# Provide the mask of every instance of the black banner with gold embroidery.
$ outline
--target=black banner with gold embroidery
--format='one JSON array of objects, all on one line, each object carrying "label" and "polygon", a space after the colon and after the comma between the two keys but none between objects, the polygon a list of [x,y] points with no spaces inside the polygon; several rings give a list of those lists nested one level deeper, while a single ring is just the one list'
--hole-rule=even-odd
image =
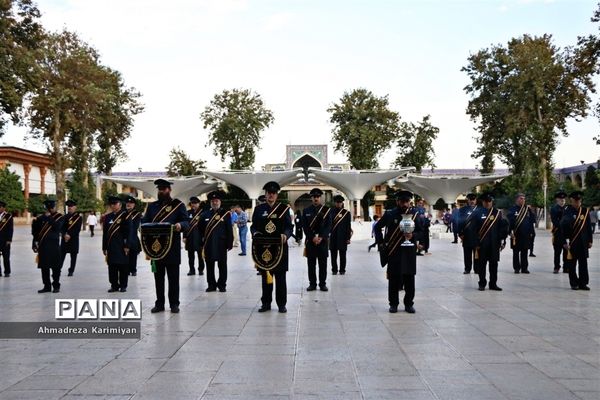
[{"label": "black banner with gold embroidery", "polygon": [[275,237],[277,236],[271,236],[255,235],[252,240],[252,258],[258,268],[265,271],[270,271],[279,266],[284,257],[285,247],[285,240],[283,236]]},{"label": "black banner with gold embroidery", "polygon": [[173,225],[169,223],[146,223],[141,225],[140,229],[141,233],[141,245],[144,252],[150,260],[161,260],[166,256],[171,248],[173,239]]}]

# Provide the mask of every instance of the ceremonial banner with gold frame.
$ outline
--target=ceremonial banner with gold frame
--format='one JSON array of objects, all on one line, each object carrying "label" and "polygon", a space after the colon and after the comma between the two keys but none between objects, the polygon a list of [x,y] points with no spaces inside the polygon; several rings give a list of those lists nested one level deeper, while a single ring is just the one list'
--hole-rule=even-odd
[{"label": "ceremonial banner with gold frame", "polygon": [[141,245],[143,250],[148,258],[149,259],[154,261],[163,259],[168,253],[171,248],[173,239],[173,231],[174,225],[167,223],[146,223],[141,225],[140,229],[141,231]]},{"label": "ceremonial banner with gold frame", "polygon": [[279,236],[267,236],[255,235],[252,240],[252,258],[258,268],[265,271],[270,271],[279,266],[284,257],[285,245],[285,241],[283,237]]}]

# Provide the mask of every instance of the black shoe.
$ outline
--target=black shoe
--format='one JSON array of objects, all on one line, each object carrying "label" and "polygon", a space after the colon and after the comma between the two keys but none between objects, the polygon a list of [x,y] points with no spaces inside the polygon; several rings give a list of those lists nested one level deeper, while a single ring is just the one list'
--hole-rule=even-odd
[{"label": "black shoe", "polygon": [[581,289],[577,286],[571,286],[571,289],[574,290],[578,290]]},{"label": "black shoe", "polygon": [[553,271],[554,274],[558,274],[560,269],[560,268],[557,269],[556,267]]},{"label": "black shoe", "polygon": [[371,250],[371,246],[368,246],[368,252],[372,251]]},{"label": "black shoe", "polygon": [[70,276],[68,277],[73,276],[73,272],[69,271],[67,276]]},{"label": "black shoe", "polygon": [[536,255],[532,253],[528,255],[530,256],[528,257],[536,257]]},{"label": "black shoe", "polygon": [[321,285],[323,286],[319,286],[320,291],[328,292],[326,291],[328,291],[328,287],[325,285]]},{"label": "black shoe", "polygon": [[204,274],[204,272],[203,271],[199,271],[198,274],[199,276],[203,276]]},{"label": "black shoe", "polygon": [[187,274],[187,276],[190,276],[195,275],[195,271],[189,271]]},{"label": "black shoe", "polygon": [[529,274],[531,273],[527,270],[522,270],[521,273],[525,274]]},{"label": "black shoe", "polygon": [[397,313],[398,309],[398,307],[396,306],[390,306],[389,308],[389,312],[392,313]]},{"label": "black shoe", "polygon": [[515,270],[514,273],[516,274],[520,274],[520,271],[519,270]]},{"label": "black shoe", "polygon": [[497,286],[490,286],[489,289],[495,291],[502,291],[502,288],[501,288]]},{"label": "black shoe", "polygon": [[407,306],[406,308],[405,306],[405,311],[408,313],[414,314],[416,312],[413,306]]},{"label": "black shoe", "polygon": [[179,307],[171,307],[171,313],[179,313],[180,310]]},{"label": "black shoe", "polygon": [[155,313],[162,312],[166,309],[164,307],[160,307],[157,306],[153,307],[150,311],[151,313]]},{"label": "black shoe", "polygon": [[238,256],[246,256],[246,253],[239,253]]},{"label": "black shoe", "polygon": [[340,273],[339,271],[340,275],[345,275],[345,271],[340,271]]},{"label": "black shoe", "polygon": [[479,286],[478,289],[480,291],[485,291],[485,286]]},{"label": "black shoe", "polygon": [[256,275],[261,275],[261,272],[259,271],[257,271]]},{"label": "black shoe", "polygon": [[10,277],[10,273],[5,273],[4,276],[6,277]]},{"label": "black shoe", "polygon": [[463,271],[463,274],[470,274],[470,271]]},{"label": "black shoe", "polygon": [[336,275],[339,273],[336,271],[332,271],[332,275]]},{"label": "black shoe", "polygon": [[132,271],[131,276],[137,276],[137,272],[133,272]]},{"label": "black shoe", "polygon": [[118,291],[118,289],[112,288],[111,288],[106,291],[110,293]]},{"label": "black shoe", "polygon": [[226,288],[224,287],[219,287],[218,290],[220,292],[226,292]]},{"label": "black shoe", "polygon": [[589,291],[591,289],[587,286],[581,286],[580,285],[579,290]]},{"label": "black shoe", "polygon": [[44,293],[51,292],[51,289],[49,288],[44,288],[39,290],[38,289],[38,293]]},{"label": "black shoe", "polygon": [[278,309],[279,314],[280,313],[287,313],[287,308],[284,306],[280,307]]},{"label": "black shoe", "polygon": [[306,290],[307,291],[315,291],[316,289],[316,285],[309,285]]},{"label": "black shoe", "polygon": [[126,288],[122,288],[118,291],[122,292],[122,293],[127,291]]},{"label": "black shoe", "polygon": [[259,313],[263,313],[264,312],[269,311],[271,310],[271,306],[269,305],[270,306],[264,305],[262,305],[260,309],[258,311]]},{"label": "black shoe", "polygon": [[451,243],[455,244],[459,243],[457,241],[452,241]]},{"label": "black shoe", "polygon": [[52,291],[52,293],[59,293],[60,291],[60,289],[58,288],[54,288]]},{"label": "black shoe", "polygon": [[217,290],[217,288],[213,287],[209,287],[204,291],[209,292],[213,292]]}]

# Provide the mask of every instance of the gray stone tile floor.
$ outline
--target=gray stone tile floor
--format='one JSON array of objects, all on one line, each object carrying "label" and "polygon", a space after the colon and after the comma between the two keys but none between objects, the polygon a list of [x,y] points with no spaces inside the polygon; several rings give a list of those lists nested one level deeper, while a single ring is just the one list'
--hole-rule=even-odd
[{"label": "gray stone tile floor", "polygon": [[107,268],[100,253],[101,238],[82,233],[78,266],[73,278],[63,275],[61,294],[37,294],[42,282],[31,251],[28,228],[18,226],[13,246],[13,272],[10,278],[0,277],[0,321],[54,321],[54,298],[140,298],[143,305],[142,340],[63,340],[0,340],[0,399],[162,399],[397,399],[470,399],[495,400],[518,399],[539,400],[600,399],[600,234],[590,256],[590,292],[570,290],[567,274],[552,274],[552,251],[548,232],[539,231],[536,242],[536,258],[529,258],[531,275],[512,274],[510,249],[502,253],[498,283],[504,292],[478,291],[476,275],[462,275],[462,248],[448,240],[432,240],[431,255],[418,258],[416,315],[387,313],[387,282],[376,252],[367,253],[367,241],[351,243],[346,276],[328,276],[329,292],[306,292],[307,281],[306,266],[301,247],[291,246],[288,279],[288,314],[259,313],[260,282],[249,257],[238,257],[239,247],[229,253],[228,292],[205,293],[205,276],[187,276],[187,257],[181,268],[181,314],[149,313],[154,301],[154,285],[147,261],[140,257],[138,277],[130,277],[128,293],[108,294]]}]

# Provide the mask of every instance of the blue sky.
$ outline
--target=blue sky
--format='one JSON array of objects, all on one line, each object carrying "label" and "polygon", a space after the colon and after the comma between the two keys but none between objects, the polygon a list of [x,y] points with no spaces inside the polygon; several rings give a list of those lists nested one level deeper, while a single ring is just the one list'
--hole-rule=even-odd
[{"label": "blue sky", "polygon": [[[207,135],[198,116],[216,92],[236,87],[251,88],[262,95],[267,106],[273,110],[276,121],[265,133],[255,166],[284,161],[286,144],[329,144],[331,130],[326,109],[347,90],[363,86],[378,95],[389,95],[391,106],[407,121],[416,121],[428,113],[441,132],[434,145],[437,166],[441,168],[470,168],[477,164],[469,155],[476,147],[473,126],[465,112],[468,99],[462,89],[468,82],[461,69],[470,53],[526,33],[534,35],[552,33],[557,46],[575,43],[577,35],[594,32],[597,28],[589,20],[597,5],[596,0],[426,1],[264,1],[122,0],[38,1],[46,27],[53,29],[66,27],[77,32],[100,51],[103,62],[122,72],[127,83],[142,91],[146,111],[138,117],[128,146],[129,159],[118,166],[115,170],[162,170],[168,162],[168,149],[179,145],[195,158],[204,158],[212,169],[225,166],[207,147]],[[582,122],[569,124],[570,137],[562,139],[554,160],[557,166],[573,165],[582,160],[591,162],[600,156],[600,147],[592,145],[591,139],[600,130],[597,119],[589,118]],[[7,144],[39,149],[39,144],[23,141],[23,129],[13,129],[1,140]],[[395,153],[391,150],[381,155],[380,167],[388,167]],[[330,149],[330,159],[339,163],[346,158]]]}]

